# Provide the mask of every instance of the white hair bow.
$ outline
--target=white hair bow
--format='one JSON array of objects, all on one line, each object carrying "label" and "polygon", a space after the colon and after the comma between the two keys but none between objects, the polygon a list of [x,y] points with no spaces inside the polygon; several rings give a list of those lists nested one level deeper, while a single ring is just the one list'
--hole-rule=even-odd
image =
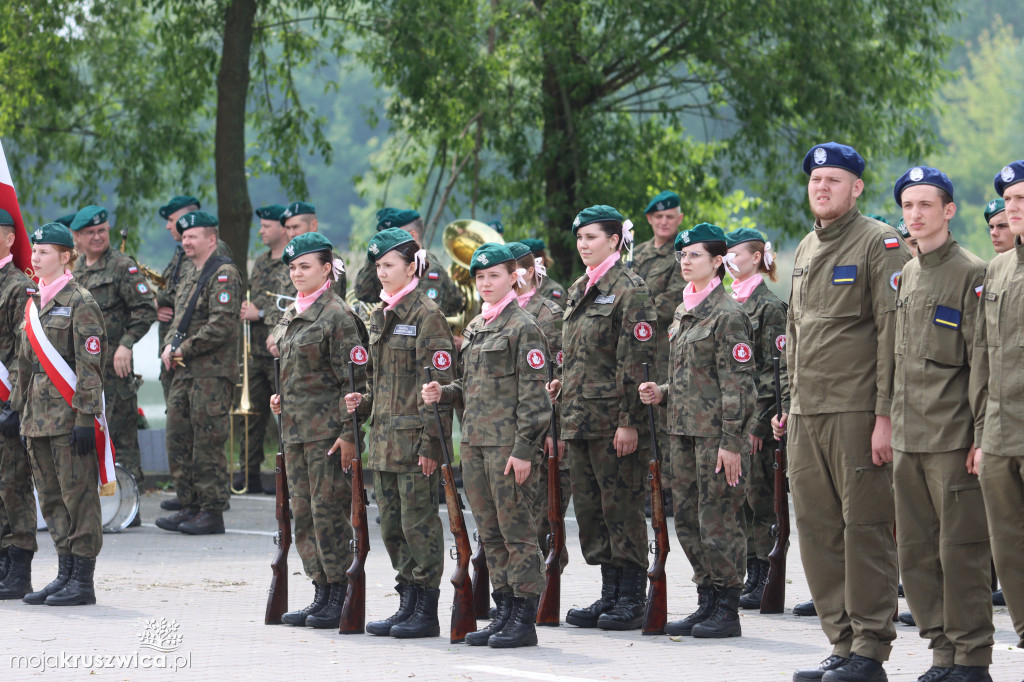
[{"label": "white hair bow", "polygon": [[729,252],[723,256],[723,262],[727,269],[734,273],[740,273],[740,268],[733,263],[736,257],[736,254],[732,252]]},{"label": "white hair bow", "polygon": [[537,257],[534,260],[535,271],[537,276],[540,278],[546,277],[547,273],[546,268],[543,263],[543,258]]},{"label": "white hair bow", "polygon": [[343,261],[339,258],[334,258],[332,264],[332,273],[334,277],[335,281],[340,281],[341,275],[345,273],[345,266]]},{"label": "white hair bow", "polygon": [[771,252],[772,246],[771,242],[769,240],[765,245],[763,260],[766,268],[770,268],[774,260],[774,257]]},{"label": "white hair bow", "polygon": [[416,273],[419,277],[427,267],[427,250],[420,248],[414,255],[414,261],[416,264]]},{"label": "white hair bow", "polygon": [[633,228],[633,224],[631,220],[627,219],[624,222],[622,226],[622,236],[623,244],[627,246],[628,252],[628,260],[631,264],[633,257],[633,247],[634,241]]},{"label": "white hair bow", "polygon": [[526,286],[525,276],[527,272],[524,268],[518,268],[515,270],[517,286],[521,288],[525,288]]}]

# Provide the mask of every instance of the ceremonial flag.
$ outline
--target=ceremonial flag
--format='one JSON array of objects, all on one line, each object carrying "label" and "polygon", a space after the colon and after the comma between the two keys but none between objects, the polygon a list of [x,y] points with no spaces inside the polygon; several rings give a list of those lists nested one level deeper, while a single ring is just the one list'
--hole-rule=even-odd
[{"label": "ceremonial flag", "polygon": [[12,249],[14,266],[23,271],[30,269],[31,247],[21,213],[14,186],[6,160],[1,141],[0,142],[0,207],[10,213],[15,223],[15,241]]}]

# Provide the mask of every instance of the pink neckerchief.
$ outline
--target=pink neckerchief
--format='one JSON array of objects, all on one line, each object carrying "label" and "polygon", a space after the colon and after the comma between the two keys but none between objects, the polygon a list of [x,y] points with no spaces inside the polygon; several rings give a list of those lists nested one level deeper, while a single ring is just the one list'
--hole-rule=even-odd
[{"label": "pink neckerchief", "polygon": [[732,297],[740,303],[746,302],[752,293],[763,280],[761,273],[755,273],[754,275],[744,280],[734,280],[731,286],[733,292]]},{"label": "pink neckerchief", "polygon": [[528,292],[517,296],[517,300],[520,307],[521,308],[525,309],[537,291],[535,287]]},{"label": "pink neckerchief", "polygon": [[516,298],[515,290],[510,290],[509,293],[498,302],[496,304],[489,306],[487,310],[482,311],[481,315],[485,321],[485,326],[495,319],[507,306],[510,302]]},{"label": "pink neckerchief", "polygon": [[9,254],[8,256],[1,259],[0,260],[0,269],[1,269],[13,260],[13,254]]},{"label": "pink neckerchief", "polygon": [[295,303],[297,313],[301,314],[313,304],[317,301],[320,296],[329,289],[332,283],[331,278],[328,278],[320,288],[308,295],[304,295],[298,291]]},{"label": "pink neckerchief", "polygon": [[620,252],[616,251],[597,266],[593,267],[588,266],[586,270],[588,278],[585,294],[600,280],[602,276],[608,272],[620,258]]},{"label": "pink neckerchief", "polygon": [[384,310],[386,311],[394,309],[400,303],[402,299],[417,287],[419,283],[419,278],[414,276],[407,285],[393,295],[387,294],[383,289],[380,293],[380,299],[387,304]]},{"label": "pink neckerchief", "polygon": [[684,304],[687,311],[692,310],[707,298],[707,297],[715,288],[721,284],[721,279],[716,275],[708,284],[705,288],[698,292],[692,282],[688,283],[683,293]]},{"label": "pink neckerchief", "polygon": [[49,284],[45,283],[40,277],[39,282],[40,308],[44,308],[47,304],[56,294],[60,292],[73,277],[72,272],[65,269],[64,273]]}]

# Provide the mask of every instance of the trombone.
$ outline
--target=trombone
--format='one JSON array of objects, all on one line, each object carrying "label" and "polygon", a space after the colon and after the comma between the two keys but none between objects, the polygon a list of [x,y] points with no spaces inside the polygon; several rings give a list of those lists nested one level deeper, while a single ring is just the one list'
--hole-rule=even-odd
[{"label": "trombone", "polygon": [[454,334],[461,334],[467,324],[480,312],[481,302],[469,272],[470,262],[476,249],[485,243],[505,244],[505,240],[499,233],[489,226],[479,221],[468,219],[454,221],[445,227],[442,238],[445,249],[454,262],[449,266],[449,276],[457,285],[464,299],[464,308],[460,313],[446,318]]},{"label": "trombone", "polygon": [[267,290],[265,294],[276,298],[275,303],[279,311],[283,312],[287,310],[288,304],[282,305],[282,301],[287,301],[291,302],[297,300],[296,297],[289,296],[277,293]]},{"label": "trombone", "polygon": [[[249,358],[251,354],[251,326],[249,320],[243,320],[243,361],[241,373],[241,393],[237,407],[232,408],[229,414],[229,436],[230,450],[228,466],[230,492],[234,494],[244,494],[248,492],[249,472],[248,452],[249,448],[249,417],[257,415],[257,411],[253,409],[251,405],[248,372]],[[243,416],[244,431],[243,440],[244,445],[238,456],[237,468],[244,474],[243,478],[244,482],[241,488],[235,489],[233,480],[234,468],[231,464],[230,457],[234,455],[235,444],[234,437],[234,416]],[[247,291],[246,303],[251,303],[250,292]]]}]

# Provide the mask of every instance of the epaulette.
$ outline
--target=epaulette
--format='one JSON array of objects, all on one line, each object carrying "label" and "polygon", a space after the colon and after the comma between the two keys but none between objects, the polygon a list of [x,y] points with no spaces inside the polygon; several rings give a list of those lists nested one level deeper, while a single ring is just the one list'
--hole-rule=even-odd
[{"label": "epaulette", "polygon": [[544,299],[542,302],[544,306],[548,308],[552,313],[556,315],[561,316],[564,311],[558,304],[553,301],[549,299]]}]

